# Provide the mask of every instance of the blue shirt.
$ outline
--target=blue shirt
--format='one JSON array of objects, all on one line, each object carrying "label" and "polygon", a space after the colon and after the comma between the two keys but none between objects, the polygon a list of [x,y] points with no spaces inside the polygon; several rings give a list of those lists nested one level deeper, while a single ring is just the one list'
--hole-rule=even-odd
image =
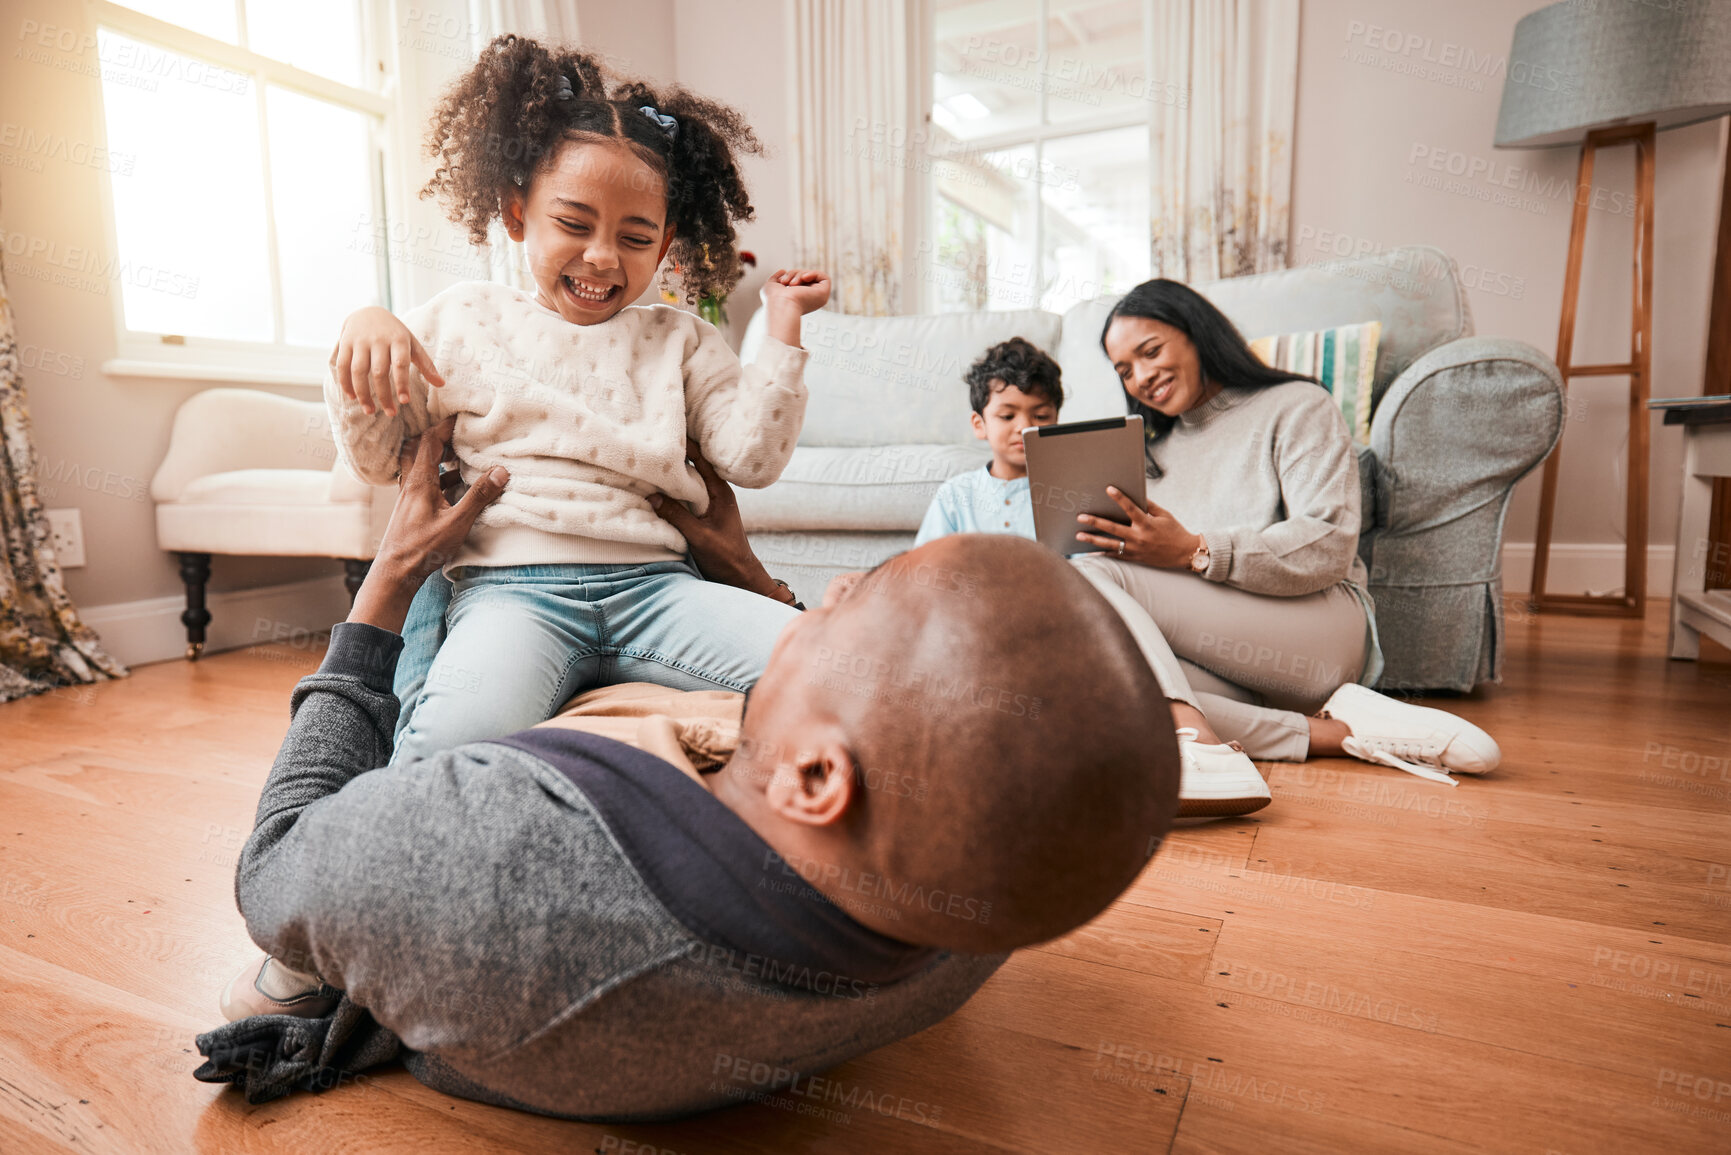
[{"label": "blue shirt", "polygon": [[937,491],[918,531],[915,546],[955,533],[987,533],[1014,534],[1035,539],[1029,482],[1026,476],[1013,480],[1002,480],[990,475],[989,465],[948,478]]}]

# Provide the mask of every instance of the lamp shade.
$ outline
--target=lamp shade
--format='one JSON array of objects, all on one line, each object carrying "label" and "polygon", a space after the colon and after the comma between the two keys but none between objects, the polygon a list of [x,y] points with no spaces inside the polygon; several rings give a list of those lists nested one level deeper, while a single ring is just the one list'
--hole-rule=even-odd
[{"label": "lamp shade", "polygon": [[1511,47],[1494,142],[1497,147],[1536,148],[1579,143],[1590,130],[1653,120],[1660,131],[1731,113],[1731,3],[1726,0],[1563,0],[1528,14],[1518,22]]}]

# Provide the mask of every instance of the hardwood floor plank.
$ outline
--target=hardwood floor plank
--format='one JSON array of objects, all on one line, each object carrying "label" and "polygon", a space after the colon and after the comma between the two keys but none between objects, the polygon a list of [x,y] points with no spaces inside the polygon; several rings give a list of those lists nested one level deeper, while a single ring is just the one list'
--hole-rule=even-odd
[{"label": "hardwood floor plank", "polygon": [[1056,954],[1192,982],[1204,982],[1221,925],[1220,920],[1202,918],[1118,902],[1095,920],[1067,936],[1030,948],[1036,952]]},{"label": "hardwood floor plank", "polygon": [[[1008,967],[974,999],[981,1013],[1018,1016],[1019,1028],[1075,1047],[1097,1066],[1127,1048],[1149,1069],[1189,1075],[1192,1095],[1206,1093],[1246,1112],[1255,1104],[1268,1108],[1269,1134],[1349,1151],[1348,1135],[1368,1122],[1420,1132],[1489,1151],[1644,1149],[1661,1132],[1672,1151],[1721,1151],[1725,1128],[1713,1118],[1668,1112],[1660,1084],[1669,1065],[1657,1065],[1644,1076],[1622,1075],[1498,1046],[1408,1029],[1355,1014],[1294,1015],[1280,1000],[1192,987],[1081,961],[1041,955],[1036,963]],[[1068,995],[1061,1009],[1031,996],[1061,982]]]}]

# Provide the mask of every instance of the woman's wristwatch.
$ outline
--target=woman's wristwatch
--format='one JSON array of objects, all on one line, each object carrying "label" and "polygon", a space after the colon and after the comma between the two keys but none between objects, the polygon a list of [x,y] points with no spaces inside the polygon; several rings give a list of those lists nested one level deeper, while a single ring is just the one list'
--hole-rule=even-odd
[{"label": "woman's wristwatch", "polygon": [[785,592],[786,596],[776,598],[804,613],[806,608],[786,582],[772,577],[771,579],[781,590]]},{"label": "woman's wristwatch", "polygon": [[1191,570],[1200,575],[1206,573],[1210,566],[1211,560],[1210,553],[1205,540],[1202,540],[1191,557],[1189,564]]}]

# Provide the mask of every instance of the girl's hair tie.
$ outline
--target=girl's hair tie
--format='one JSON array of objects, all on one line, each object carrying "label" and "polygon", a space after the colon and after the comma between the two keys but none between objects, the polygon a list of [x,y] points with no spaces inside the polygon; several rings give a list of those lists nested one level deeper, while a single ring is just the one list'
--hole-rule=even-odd
[{"label": "girl's hair tie", "polygon": [[569,77],[561,73],[558,79],[558,87],[554,99],[562,101],[574,99],[574,90]]},{"label": "girl's hair tie", "polygon": [[672,141],[678,130],[678,122],[674,117],[660,113],[653,105],[639,106],[639,111],[657,123],[668,139]]}]

